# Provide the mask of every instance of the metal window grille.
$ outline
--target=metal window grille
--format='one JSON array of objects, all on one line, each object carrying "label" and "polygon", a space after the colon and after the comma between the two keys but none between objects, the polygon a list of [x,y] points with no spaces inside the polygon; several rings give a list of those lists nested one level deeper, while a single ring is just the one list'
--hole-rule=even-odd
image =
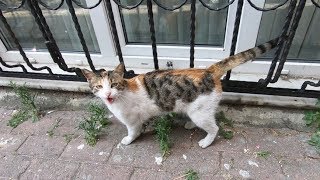
[{"label": "metal window grille", "polygon": [[[0,76],[7,77],[15,77],[41,79],[61,80],[70,81],[85,81],[79,68],[75,67],[68,67],[63,57],[48,25],[40,7],[41,6],[53,11],[59,9],[66,2],[70,14],[88,64],[93,72],[98,72],[93,63],[87,46],[77,17],[74,8],[74,4],[85,9],[92,9],[103,3],[105,4],[116,51],[120,62],[124,63],[112,8],[110,0],[100,0],[94,5],[90,7],[85,6],[76,0],[63,0],[55,7],[51,7],[40,0],[22,0],[20,5],[16,7],[9,7],[4,3],[0,1],[1,5],[6,8],[0,10],[0,19],[6,29],[13,40],[16,47],[20,53],[28,67],[35,71],[39,71],[39,73],[28,72],[26,68],[21,64],[8,65],[0,56]],[[312,90],[306,90],[306,86],[320,87],[320,81],[316,82],[306,81],[302,84],[300,89],[274,88],[267,87],[268,84],[277,82],[279,78],[284,65],[286,62],[288,54],[304,8],[307,0],[287,0],[271,8],[264,8],[258,7],[250,0],[246,0],[256,11],[271,11],[281,7],[289,2],[289,9],[285,20],[277,47],[275,52],[266,78],[255,82],[238,81],[230,80],[231,71],[228,72],[223,80],[223,87],[224,91],[233,92],[263,94],[291,96],[304,97],[320,97],[320,90],[316,91]],[[46,66],[40,67],[34,67],[30,62],[19,41],[3,14],[3,11],[15,11],[23,6],[28,6],[37,25],[42,34],[49,53],[53,61],[58,67],[64,71],[74,73],[74,75],[70,75],[54,74],[50,68]],[[169,11],[173,11],[180,8],[188,2],[185,0],[180,4],[174,7],[166,7],[157,0],[146,0],[149,24],[154,66],[155,70],[159,70],[157,50],[157,43],[156,39],[152,6],[156,5],[165,10]],[[196,0],[191,0],[190,33],[190,68],[194,67],[195,40]],[[243,9],[243,4],[245,0],[238,0],[231,47],[230,54],[234,56],[238,37],[239,26]],[[202,5],[211,11],[219,11],[228,7],[236,1],[230,0],[227,4],[222,7],[212,7],[206,4],[203,0],[199,0]],[[141,5],[144,0],[140,0],[137,4],[130,6],[124,5],[118,0],[113,0],[120,8],[127,9],[133,9]],[[12,68],[20,67],[23,72],[7,71],[3,70],[1,66]],[[125,73],[125,78],[130,78],[136,75],[131,69]],[[311,1],[315,7],[320,8],[320,5],[313,0]],[[280,65],[276,66],[277,62]]]}]

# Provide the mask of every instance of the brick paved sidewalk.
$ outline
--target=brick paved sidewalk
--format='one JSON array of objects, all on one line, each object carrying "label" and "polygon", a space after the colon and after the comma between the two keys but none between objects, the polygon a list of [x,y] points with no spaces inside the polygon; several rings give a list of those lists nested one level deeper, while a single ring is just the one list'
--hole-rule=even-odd
[{"label": "brick paved sidewalk", "polygon": [[[186,130],[181,127],[175,127],[171,136],[173,143],[170,156],[159,165],[155,161],[161,155],[154,134],[150,133],[144,134],[132,144],[127,147],[118,143],[127,134],[124,126],[114,121],[102,136],[95,147],[90,147],[84,143],[82,131],[77,129],[79,122],[86,113],[82,111],[55,111],[44,117],[39,122],[33,123],[28,121],[13,129],[6,126],[8,120],[12,114],[12,110],[0,108],[0,179],[105,179],[174,179],[182,176],[186,170],[192,169],[198,172],[201,179],[320,179],[320,155],[310,146],[305,142],[310,138],[310,134],[287,129],[235,128],[235,134],[232,140],[218,138],[213,145],[203,150],[196,143],[206,134],[198,129]],[[60,126],[55,129],[53,137],[47,136],[47,131],[53,127],[57,119],[61,119]],[[271,155],[265,158],[257,156],[257,152],[269,151]],[[73,134],[73,138],[69,143],[63,137],[67,134]]]}]

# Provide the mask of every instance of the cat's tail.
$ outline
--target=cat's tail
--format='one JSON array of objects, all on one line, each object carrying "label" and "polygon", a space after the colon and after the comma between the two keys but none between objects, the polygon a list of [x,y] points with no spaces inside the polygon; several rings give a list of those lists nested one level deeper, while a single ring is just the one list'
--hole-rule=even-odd
[{"label": "cat's tail", "polygon": [[216,63],[208,68],[208,70],[213,72],[217,73],[222,76],[224,74],[228,71],[238,66],[239,65],[244,63],[256,57],[258,57],[269,50],[272,49],[277,46],[277,45],[279,38],[279,37],[265,43],[255,47],[226,58]]}]

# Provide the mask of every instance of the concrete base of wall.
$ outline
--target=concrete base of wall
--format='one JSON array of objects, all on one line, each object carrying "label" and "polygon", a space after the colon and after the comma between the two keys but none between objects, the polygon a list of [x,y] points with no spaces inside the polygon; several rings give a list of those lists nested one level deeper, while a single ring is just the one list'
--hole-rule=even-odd
[{"label": "concrete base of wall", "polygon": [[[219,111],[223,111],[227,118],[231,118],[237,126],[249,126],[264,127],[281,128],[285,127],[301,131],[310,131],[311,129],[306,127],[303,119],[304,113],[306,109],[311,109],[315,107],[316,99],[276,96],[230,93],[224,93]],[[41,80],[43,85],[46,81],[46,86],[38,86],[40,80],[28,79],[26,85],[31,88],[36,88],[32,91],[38,94],[36,101],[36,103],[43,111],[66,110],[83,110],[87,108],[89,103],[93,102],[103,104],[100,100],[92,95],[89,91],[87,84],[82,82],[71,82],[51,81]],[[16,80],[8,79],[4,81],[0,79],[1,84],[0,93],[0,106],[4,106],[7,108],[17,109],[20,105],[19,99],[17,97],[10,88],[3,86],[7,86],[11,80],[21,85],[26,82],[21,79]]]}]

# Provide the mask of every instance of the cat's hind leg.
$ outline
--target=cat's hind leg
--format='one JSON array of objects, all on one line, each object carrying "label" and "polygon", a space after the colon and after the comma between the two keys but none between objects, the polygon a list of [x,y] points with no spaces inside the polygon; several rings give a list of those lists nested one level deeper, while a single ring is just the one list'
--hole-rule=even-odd
[{"label": "cat's hind leg", "polygon": [[218,132],[219,128],[216,123],[215,115],[216,109],[219,103],[221,95],[214,93],[216,92],[212,92],[211,94],[204,96],[202,96],[197,99],[192,103],[188,109],[187,113],[191,120],[200,128],[206,131],[207,133],[206,137],[199,141],[199,146],[203,148],[205,148],[212,144]]},{"label": "cat's hind leg", "polygon": [[193,121],[187,121],[184,126],[184,128],[189,130],[195,128],[196,126]]}]

